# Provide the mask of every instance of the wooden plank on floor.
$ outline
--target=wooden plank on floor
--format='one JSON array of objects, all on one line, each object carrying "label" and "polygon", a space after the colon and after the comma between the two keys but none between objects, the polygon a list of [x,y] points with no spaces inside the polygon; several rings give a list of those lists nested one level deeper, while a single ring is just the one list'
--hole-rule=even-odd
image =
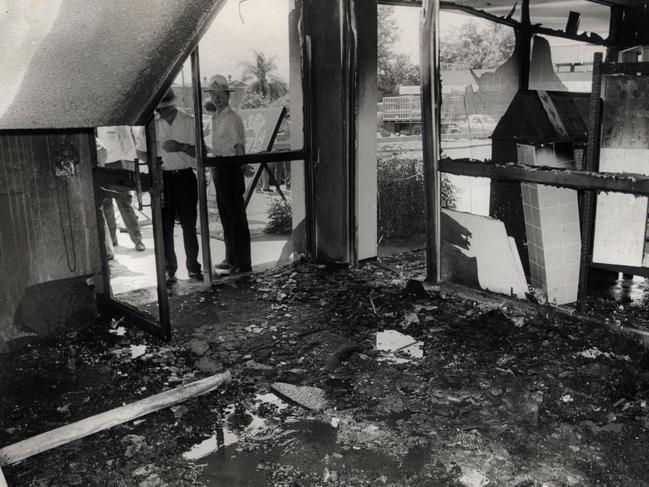
[{"label": "wooden plank on floor", "polygon": [[82,438],[157,411],[180,403],[194,397],[208,393],[231,381],[231,372],[226,372],[208,377],[114,409],[84,419],[35,436],[0,449],[0,467],[17,463],[34,455]]}]

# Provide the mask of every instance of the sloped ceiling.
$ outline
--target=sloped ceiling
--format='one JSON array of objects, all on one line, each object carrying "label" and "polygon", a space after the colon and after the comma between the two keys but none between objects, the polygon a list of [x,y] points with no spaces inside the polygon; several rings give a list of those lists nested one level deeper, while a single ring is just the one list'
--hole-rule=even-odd
[{"label": "sloped ceiling", "polygon": [[92,127],[114,125],[138,125],[144,123],[166,88],[224,0],[2,0],[0,14],[0,129],[47,129]]},{"label": "sloped ceiling", "polygon": [[[491,8],[512,8],[516,0],[442,0],[455,4],[483,10],[488,10]],[[614,6],[635,7],[642,4],[643,0],[586,0],[594,4],[598,4]],[[532,0],[529,2],[533,5],[552,4],[556,5],[561,4],[565,6],[573,3],[577,3],[578,0]],[[419,6],[422,4],[422,0],[379,0],[380,4],[406,5]],[[519,6],[522,2],[518,1]]]}]

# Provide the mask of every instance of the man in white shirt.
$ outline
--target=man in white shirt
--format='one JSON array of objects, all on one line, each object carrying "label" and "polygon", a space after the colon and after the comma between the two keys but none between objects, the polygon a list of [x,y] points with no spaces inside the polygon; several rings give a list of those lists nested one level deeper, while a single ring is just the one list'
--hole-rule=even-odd
[{"label": "man in white shirt", "polygon": [[[176,109],[174,92],[170,89],[157,107],[155,123],[158,155],[161,157],[164,189],[164,204],[162,210],[162,220],[167,278],[168,283],[172,284],[176,282],[176,273],[178,265],[174,247],[174,222],[177,215],[182,228],[187,270],[191,279],[203,281],[203,276],[200,265],[197,259],[199,247],[196,230],[198,193],[196,176],[192,168],[196,168],[195,130],[193,117]],[[138,158],[146,158],[146,137],[140,137],[136,146]]]},{"label": "man in white shirt", "polygon": [[[223,229],[226,252],[224,261],[214,267],[218,269],[229,272],[251,272],[250,234],[247,219],[244,199],[245,185],[244,175],[240,166],[217,168],[214,172],[214,181],[216,192],[218,209]],[[215,75],[210,80],[210,85],[203,90],[208,93],[215,112],[212,118],[212,150],[216,156],[245,155],[245,130],[241,118],[229,107],[230,89],[226,78],[220,75]]]},{"label": "man in white shirt", "polygon": [[[132,196],[127,188],[113,187],[102,188],[104,198],[102,202],[102,207],[108,227],[111,239],[113,245],[118,245],[117,228],[113,205],[113,199],[115,200],[129,235],[137,251],[144,251],[145,247],[143,243],[138,219],[132,206]],[[125,126],[97,127],[97,136],[106,152],[105,162],[101,165],[108,167],[131,169],[136,155],[135,143],[131,127]]]}]

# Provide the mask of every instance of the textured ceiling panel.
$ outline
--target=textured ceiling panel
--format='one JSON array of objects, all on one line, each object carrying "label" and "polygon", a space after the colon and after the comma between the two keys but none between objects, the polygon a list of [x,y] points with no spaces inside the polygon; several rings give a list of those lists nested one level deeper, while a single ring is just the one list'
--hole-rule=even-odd
[{"label": "textured ceiling panel", "polygon": [[224,0],[0,0],[0,84],[3,92],[0,98],[0,129],[74,128],[141,124],[161,94],[160,90],[170,84],[174,75],[200,35]]}]

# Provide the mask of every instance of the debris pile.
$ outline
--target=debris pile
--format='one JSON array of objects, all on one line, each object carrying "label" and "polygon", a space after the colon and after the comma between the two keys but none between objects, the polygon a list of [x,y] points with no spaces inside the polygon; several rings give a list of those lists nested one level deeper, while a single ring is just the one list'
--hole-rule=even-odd
[{"label": "debris pile", "polygon": [[176,334],[171,344],[161,344],[122,321],[65,337],[55,344],[35,345],[11,357],[13,376],[0,372],[0,429],[5,444],[82,417],[228,368],[233,371],[233,383],[218,393],[192,399],[182,405],[107,431],[7,468],[4,474],[17,485],[54,485],[53,470],[70,485],[196,486],[200,485],[427,486],[510,486],[514,487],[615,485],[634,486],[646,484],[645,452],[649,449],[649,381],[646,352],[635,343],[548,311],[523,311],[478,303],[415,284],[422,271],[421,258],[407,254],[404,258],[347,269],[333,266],[304,265],[271,270],[234,284],[170,298]]}]

